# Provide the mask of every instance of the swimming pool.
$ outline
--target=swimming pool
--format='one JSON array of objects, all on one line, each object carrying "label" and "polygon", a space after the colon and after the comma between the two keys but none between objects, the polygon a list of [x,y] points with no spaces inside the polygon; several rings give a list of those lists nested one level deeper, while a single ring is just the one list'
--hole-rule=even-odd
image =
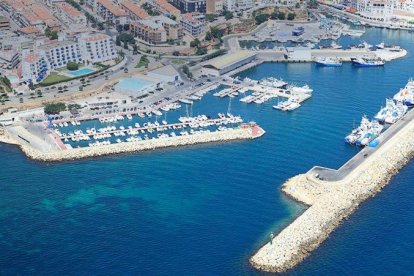
[{"label": "swimming pool", "polygon": [[90,68],[84,68],[82,69],[77,70],[73,71],[70,71],[66,73],[70,75],[71,75],[75,77],[83,76],[84,75],[94,72],[94,70]]}]

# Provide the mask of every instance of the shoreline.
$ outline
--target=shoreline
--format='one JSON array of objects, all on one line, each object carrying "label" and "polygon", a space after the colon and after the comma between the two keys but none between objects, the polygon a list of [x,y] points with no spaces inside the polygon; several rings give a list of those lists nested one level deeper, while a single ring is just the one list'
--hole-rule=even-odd
[{"label": "shoreline", "polygon": [[192,134],[187,136],[181,136],[146,140],[134,142],[128,142],[117,144],[104,145],[97,147],[85,147],[62,150],[40,151],[21,139],[11,137],[10,135],[0,135],[0,142],[17,145],[28,158],[35,160],[46,162],[56,162],[68,160],[75,160],[93,157],[113,155],[113,154],[128,153],[165,148],[208,143],[215,142],[223,142],[227,141],[253,139],[258,138],[266,133],[263,129],[256,125],[250,126],[242,127],[220,131],[205,133]]},{"label": "shoreline", "polygon": [[312,171],[292,177],[285,182],[281,188],[285,195],[310,207],[282,230],[269,242],[260,248],[249,260],[250,264],[257,269],[268,272],[284,272],[292,268],[301,262],[314,250],[347,218],[367,199],[374,196],[386,186],[394,175],[409,162],[414,155],[414,121],[410,120],[403,128],[343,179],[338,181],[323,181],[314,177]]}]

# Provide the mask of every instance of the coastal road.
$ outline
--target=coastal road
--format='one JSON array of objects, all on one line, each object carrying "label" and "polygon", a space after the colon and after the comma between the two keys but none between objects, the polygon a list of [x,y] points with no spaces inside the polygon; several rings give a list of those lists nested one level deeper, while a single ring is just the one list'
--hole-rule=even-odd
[{"label": "coastal road", "polygon": [[343,179],[348,176],[351,172],[359,166],[371,155],[376,151],[383,146],[395,135],[401,130],[410,122],[414,119],[414,109],[412,109],[400,120],[396,123],[392,125],[379,136],[378,138],[380,142],[376,148],[366,147],[363,149],[347,162],[337,170],[321,167],[315,167],[310,170],[309,173],[314,176],[318,175],[319,179],[327,181],[338,181]]}]

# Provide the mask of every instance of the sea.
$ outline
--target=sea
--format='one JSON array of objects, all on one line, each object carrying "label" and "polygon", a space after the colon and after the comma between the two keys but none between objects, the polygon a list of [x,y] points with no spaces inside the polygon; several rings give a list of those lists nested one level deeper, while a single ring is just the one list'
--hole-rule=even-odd
[{"label": "sea", "polygon": [[[314,91],[313,97],[292,113],[271,109],[277,99],[261,105],[240,103],[239,97],[220,99],[209,93],[189,110],[184,107],[169,117],[188,114],[216,116],[218,112],[230,112],[249,121],[255,121],[266,130],[266,135],[256,140],[217,143],[118,155],[57,163],[43,163],[27,159],[16,146],[0,144],[1,164],[0,170],[0,275],[262,275],[248,264],[248,260],[269,238],[271,233],[278,233],[304,211],[306,207],[288,198],[281,192],[280,187],[288,178],[307,171],[315,165],[338,168],[358,152],[358,148],[344,144],[344,136],[358,125],[363,115],[373,117],[388,97],[392,97],[414,74],[414,34],[410,32],[371,28],[360,38],[342,37],[338,43],[345,46],[362,42],[396,44],[408,50],[408,56],[377,68],[356,68],[348,63],[339,68],[323,68],[310,63],[266,63],[241,73],[240,77],[259,79],[273,76],[298,85],[308,84]],[[413,273],[414,247],[414,206],[412,202],[414,165],[411,161],[380,194],[368,200],[301,264],[286,273],[290,275],[353,275],[357,274],[380,275],[405,275]]]}]

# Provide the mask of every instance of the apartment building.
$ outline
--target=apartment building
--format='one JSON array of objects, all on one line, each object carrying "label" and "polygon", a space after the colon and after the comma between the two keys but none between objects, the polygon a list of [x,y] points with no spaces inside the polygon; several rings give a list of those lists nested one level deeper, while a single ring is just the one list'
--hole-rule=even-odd
[{"label": "apartment building", "polygon": [[87,22],[86,16],[84,14],[73,7],[71,5],[64,2],[60,2],[55,4],[57,10],[57,14],[65,23],[71,27],[76,28],[81,28],[86,26]]},{"label": "apartment building", "polygon": [[21,74],[21,80],[31,82],[35,84],[40,82],[46,78],[53,70],[64,67],[70,62],[82,63],[87,64],[100,63],[115,59],[117,57],[117,53],[110,37],[105,34],[82,34],[75,40],[38,40],[35,46],[31,49],[22,50],[22,60],[20,68]]},{"label": "apartment building", "polygon": [[206,26],[204,13],[203,14],[197,12],[193,13],[189,13],[183,14],[182,19],[181,17],[180,23],[184,30],[185,31],[189,34],[194,37],[197,37],[201,35],[205,29]]},{"label": "apartment building", "polygon": [[357,10],[360,16],[370,20],[379,21],[388,21],[392,16],[394,9],[395,0],[357,0]]},{"label": "apartment building", "polygon": [[146,19],[150,17],[146,11],[136,4],[129,1],[124,1],[120,3],[121,7],[127,14],[130,20],[134,21],[137,20]]},{"label": "apartment building", "polygon": [[152,0],[149,2],[151,6],[152,6],[158,11],[162,14],[169,17],[172,16],[179,20],[181,16],[181,11],[165,0]]},{"label": "apartment building", "polygon": [[163,16],[156,16],[149,19],[143,20],[139,20],[131,23],[130,32],[135,36],[142,40],[151,44],[158,44],[165,43],[169,40],[177,40],[181,38],[183,34],[181,25],[173,20],[167,17]]},{"label": "apartment building", "polygon": [[223,0],[206,0],[206,13],[209,14],[217,14],[222,12],[223,10]]},{"label": "apartment building", "polygon": [[96,3],[96,12],[102,19],[115,25],[122,24],[126,24],[127,22],[127,13],[122,9],[118,6],[112,2],[108,0],[97,0]]},{"label": "apartment building", "polygon": [[117,52],[113,43],[110,36],[103,34],[81,34],[78,40],[78,43],[81,55],[82,60],[87,63],[95,63],[100,62],[100,63],[115,59],[117,56]]},{"label": "apartment building", "polygon": [[179,9],[182,13],[187,13],[196,12],[205,13],[206,11],[206,0],[172,0],[173,5]]}]

